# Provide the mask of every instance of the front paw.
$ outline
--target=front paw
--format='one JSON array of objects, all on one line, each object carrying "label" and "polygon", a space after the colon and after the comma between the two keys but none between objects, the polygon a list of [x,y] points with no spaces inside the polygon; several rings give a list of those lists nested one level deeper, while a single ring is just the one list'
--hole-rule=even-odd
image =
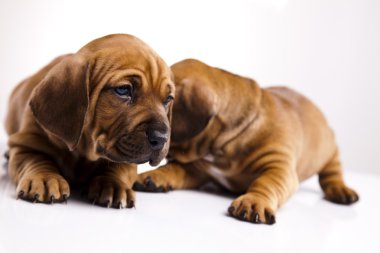
[{"label": "front paw", "polygon": [[135,193],[130,186],[111,177],[103,176],[96,176],[92,181],[88,189],[88,197],[90,201],[94,204],[106,207],[121,208],[131,208],[135,206]]},{"label": "front paw", "polygon": [[34,202],[46,203],[65,202],[69,198],[70,194],[70,188],[68,183],[61,175],[54,173],[34,173],[36,174],[26,175],[21,178],[17,186],[16,193],[18,198]]},{"label": "front paw", "polygon": [[271,225],[275,223],[275,216],[274,212],[275,208],[270,205],[269,201],[263,198],[259,198],[252,193],[248,193],[241,196],[234,200],[228,209],[229,215],[243,221],[246,221],[254,223],[260,223],[267,224]]},{"label": "front paw", "polygon": [[166,178],[164,174],[157,171],[149,171],[138,175],[138,180],[134,183],[133,188],[133,189],[137,191],[154,192],[167,192],[171,190],[173,190],[173,188],[170,183],[166,180]]}]

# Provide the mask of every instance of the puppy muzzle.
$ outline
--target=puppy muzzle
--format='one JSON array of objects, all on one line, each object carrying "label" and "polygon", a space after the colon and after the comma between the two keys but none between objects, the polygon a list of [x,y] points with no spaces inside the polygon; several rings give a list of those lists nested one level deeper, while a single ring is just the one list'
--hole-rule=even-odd
[{"label": "puppy muzzle", "polygon": [[116,162],[124,162],[140,164],[144,163],[149,162],[151,166],[155,166],[159,164],[166,156],[168,151],[168,146],[169,134],[170,133],[156,130],[149,130],[144,133],[134,133],[123,136],[117,140],[115,144],[111,147],[107,148],[99,142],[97,144],[96,150],[99,155],[109,160]]}]

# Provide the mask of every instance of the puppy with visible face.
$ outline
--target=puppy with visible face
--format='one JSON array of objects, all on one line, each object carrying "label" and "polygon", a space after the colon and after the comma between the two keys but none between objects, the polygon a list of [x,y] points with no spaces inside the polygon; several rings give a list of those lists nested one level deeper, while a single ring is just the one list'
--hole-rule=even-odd
[{"label": "puppy with visible face", "polygon": [[228,210],[230,215],[241,220],[257,223],[274,224],[276,212],[298,188],[298,183],[318,173],[320,184],[327,200],[340,204],[350,204],[358,201],[358,194],[344,184],[338,149],[333,133],[323,115],[313,103],[299,93],[284,87],[260,88],[254,80],[242,77],[217,68],[214,68],[196,60],[184,60],[172,66],[176,87],[176,100],[173,106],[172,134],[169,154],[170,160],[168,164],[157,169],[141,174],[134,187],[138,190],[163,192],[172,189],[196,188],[209,181],[214,181],[232,192],[241,195],[232,202]]},{"label": "puppy with visible face", "polygon": [[70,195],[70,185],[88,185],[88,199],[100,205],[121,208],[134,206],[135,195],[131,188],[137,176],[137,164],[148,162],[152,165],[156,165],[167,155],[170,135],[171,103],[175,92],[170,69],[160,57],[147,45],[135,37],[124,34],[116,34],[103,37],[90,42],[76,53],[59,57],[17,86],[10,97],[8,114],[6,121],[6,129],[9,136],[9,175],[17,185],[17,196],[22,199],[38,202],[56,202],[65,201]]}]

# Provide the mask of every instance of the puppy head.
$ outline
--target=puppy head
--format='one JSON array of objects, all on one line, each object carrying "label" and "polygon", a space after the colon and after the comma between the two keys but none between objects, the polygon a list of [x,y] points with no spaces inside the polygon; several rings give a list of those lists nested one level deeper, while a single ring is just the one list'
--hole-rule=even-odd
[{"label": "puppy head", "polygon": [[156,165],[167,155],[170,136],[171,107],[175,92],[170,70],[161,58],[148,46],[140,40],[130,35],[117,34],[100,38],[89,43],[75,54],[66,57],[51,70],[33,92],[30,102],[31,109],[36,119],[45,130],[59,138],[72,150],[76,149],[92,160],[103,158],[116,162],[143,163],[149,161],[151,165]]}]

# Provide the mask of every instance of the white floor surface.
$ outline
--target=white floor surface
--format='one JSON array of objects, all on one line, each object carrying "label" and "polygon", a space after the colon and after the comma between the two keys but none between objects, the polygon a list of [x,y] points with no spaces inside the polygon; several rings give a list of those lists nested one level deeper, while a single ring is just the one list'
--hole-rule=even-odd
[{"label": "white floor surface", "polygon": [[24,252],[33,253],[55,252],[89,252],[93,253],[102,252],[166,252],[235,252],[261,252],[350,252],[361,253],[380,252],[380,220],[378,216],[380,212],[380,175],[346,173],[346,182],[360,193],[360,202],[349,207],[336,205],[323,200],[316,176],[303,183],[298,191],[277,214],[277,222],[274,226],[252,224],[239,221],[227,216],[226,211],[233,197],[198,191],[179,191],[162,194],[137,193],[137,208],[118,210],[94,206],[75,196],[69,200],[67,204],[32,204],[15,198],[15,186],[10,183],[5,170],[0,167],[0,253]]}]

